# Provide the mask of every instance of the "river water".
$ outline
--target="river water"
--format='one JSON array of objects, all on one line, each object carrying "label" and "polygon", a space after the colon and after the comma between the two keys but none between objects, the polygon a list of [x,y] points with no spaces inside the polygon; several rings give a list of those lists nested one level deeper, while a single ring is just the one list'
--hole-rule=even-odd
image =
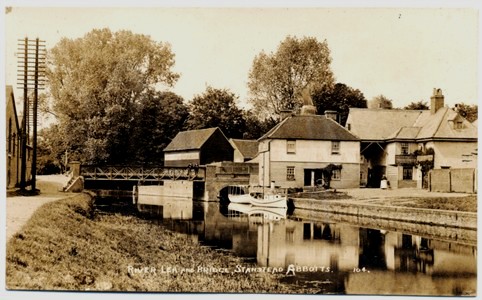
[{"label": "river water", "polygon": [[476,233],[465,230],[449,235],[435,235],[432,228],[418,228],[415,235],[406,229],[413,228],[413,224],[405,226],[401,223],[378,226],[357,223],[357,219],[341,221],[338,215],[323,214],[323,217],[311,216],[307,211],[295,210],[284,215],[274,210],[254,211],[248,207],[235,207],[217,202],[199,202],[188,199],[163,199],[160,207],[142,207],[146,211],[150,211],[153,222],[159,222],[171,230],[189,235],[203,245],[212,247],[221,251],[228,251],[237,256],[244,258],[246,262],[255,262],[263,272],[276,272],[283,275],[282,282],[314,288],[322,294],[359,295],[421,295],[438,296],[475,295],[477,284],[476,274],[477,256],[476,238],[459,240],[457,236],[469,236],[476,237]]}]

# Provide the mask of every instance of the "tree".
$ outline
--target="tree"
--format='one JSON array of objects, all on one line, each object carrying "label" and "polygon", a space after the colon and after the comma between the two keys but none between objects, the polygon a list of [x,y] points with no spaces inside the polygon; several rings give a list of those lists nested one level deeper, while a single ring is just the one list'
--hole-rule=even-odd
[{"label": "tree", "polygon": [[391,99],[389,99],[383,95],[380,95],[373,98],[369,101],[368,102],[368,108],[373,109],[391,109],[393,108],[393,104]]},{"label": "tree", "polygon": [[61,133],[57,124],[50,125],[50,127],[39,130],[37,148],[37,168],[38,174],[49,174],[58,173],[62,170],[66,170],[65,158],[67,147],[65,140]]},{"label": "tree", "polygon": [[478,105],[474,104],[471,105],[463,103],[460,103],[455,105],[454,110],[458,111],[460,115],[464,117],[466,119],[471,123],[478,119]]},{"label": "tree", "polygon": [[430,109],[426,101],[421,100],[417,102],[412,102],[408,105],[403,108],[403,109],[408,110],[428,110]]},{"label": "tree", "polygon": [[183,103],[183,99],[179,96],[171,92],[150,92],[145,95],[138,105],[135,118],[133,135],[131,141],[131,149],[132,157],[135,157],[137,162],[144,164],[161,164],[163,161],[163,150],[184,126],[189,114],[187,106]]},{"label": "tree", "polygon": [[310,37],[305,37],[301,39],[289,36],[280,43],[276,52],[268,54],[262,52],[255,57],[249,75],[248,84],[250,97],[249,101],[253,106],[254,110],[261,119],[269,117],[279,118],[282,111],[286,109],[295,109],[301,105],[301,95],[304,90],[312,91],[332,87],[334,81],[332,72],[330,68],[331,59],[327,41],[319,42],[314,38]]},{"label": "tree", "polygon": [[263,120],[259,119],[251,109],[247,111],[243,111],[243,116],[245,123],[245,129],[243,135],[243,139],[257,139],[261,137],[278,123],[278,121],[272,118],[267,118]]},{"label": "tree", "polygon": [[338,112],[340,117],[340,124],[344,127],[349,112],[349,108],[352,107],[367,108],[367,102],[362,92],[357,89],[354,89],[342,83],[336,83],[333,89],[316,90],[312,97],[314,103],[317,109],[317,114],[323,114],[327,110],[334,110]]},{"label": "tree", "polygon": [[237,97],[231,92],[225,89],[216,89],[208,86],[206,90],[202,95],[196,95],[189,104],[190,115],[187,124],[187,129],[201,129],[213,127],[219,127],[228,138],[243,138],[243,134],[245,129],[245,119],[244,121],[242,110],[237,107],[236,102]]},{"label": "tree", "polygon": [[60,123],[60,130],[65,137],[69,150],[84,163],[122,163],[129,159],[127,153],[133,128],[136,105],[145,94],[160,84],[172,86],[180,76],[170,70],[174,63],[174,56],[168,44],[153,41],[147,36],[124,31],[112,32],[108,29],[96,29],[75,40],[64,38],[48,53],[48,70],[47,75],[50,94],[54,103],[53,107]]}]

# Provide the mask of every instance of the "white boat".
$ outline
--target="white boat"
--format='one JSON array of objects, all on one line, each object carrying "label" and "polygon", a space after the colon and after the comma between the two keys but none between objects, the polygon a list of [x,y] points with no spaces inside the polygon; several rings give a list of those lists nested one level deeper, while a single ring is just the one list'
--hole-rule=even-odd
[{"label": "white boat", "polygon": [[248,204],[230,203],[228,206],[228,210],[244,214],[251,218],[258,217],[264,220],[278,220],[286,218],[287,214],[287,209],[279,207],[260,207]]},{"label": "white boat", "polygon": [[287,196],[285,195],[265,193],[264,195],[261,193],[251,193],[247,192],[247,187],[242,187],[236,186],[236,188],[230,189],[228,193],[228,198],[231,203],[246,204],[251,204],[255,206],[262,207],[275,207],[287,209]]}]

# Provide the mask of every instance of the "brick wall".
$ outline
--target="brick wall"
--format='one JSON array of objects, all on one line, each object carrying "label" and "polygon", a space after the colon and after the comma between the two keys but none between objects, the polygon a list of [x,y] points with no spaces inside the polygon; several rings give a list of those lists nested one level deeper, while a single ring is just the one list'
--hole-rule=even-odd
[{"label": "brick wall", "polygon": [[430,171],[429,176],[429,187],[430,191],[439,192],[455,192],[472,193],[476,192],[476,181],[475,176],[476,170],[471,168],[466,169],[435,169]]}]

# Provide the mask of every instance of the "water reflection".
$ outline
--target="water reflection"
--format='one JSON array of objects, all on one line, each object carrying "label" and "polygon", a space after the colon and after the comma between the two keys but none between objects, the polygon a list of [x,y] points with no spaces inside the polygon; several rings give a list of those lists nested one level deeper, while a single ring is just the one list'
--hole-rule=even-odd
[{"label": "water reflection", "polygon": [[318,288],[320,293],[347,294],[437,295],[474,295],[476,291],[476,244],[464,244],[456,241],[432,239],[419,235],[406,234],[403,227],[399,230],[379,228],[367,228],[347,223],[322,220],[279,215],[279,212],[266,210],[260,211],[251,208],[175,199],[163,199],[161,208],[145,206],[141,208],[144,212],[157,210],[160,214],[163,223],[171,229],[191,235],[202,244],[229,250],[240,257],[251,258],[260,266],[282,268],[286,270],[294,266],[301,267],[293,274],[288,274],[282,280],[289,283]]}]

